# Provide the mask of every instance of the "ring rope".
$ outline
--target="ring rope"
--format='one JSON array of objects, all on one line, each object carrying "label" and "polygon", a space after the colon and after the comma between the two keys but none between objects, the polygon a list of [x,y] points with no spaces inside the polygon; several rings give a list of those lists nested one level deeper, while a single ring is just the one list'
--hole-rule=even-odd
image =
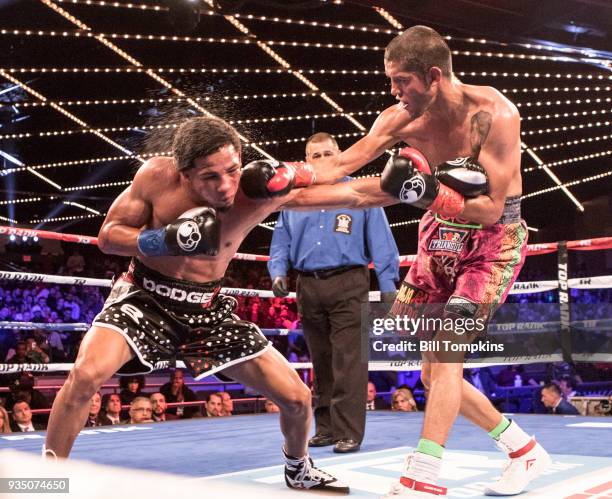
[{"label": "ring rope", "polygon": [[[98,245],[98,238],[89,236],[23,228],[7,226],[0,226],[0,235],[14,235],[20,237],[38,237],[41,239],[48,239],[83,244]],[[567,241],[567,250],[597,250],[612,249],[612,237],[597,238],[571,241]],[[550,253],[558,250],[558,242],[553,243],[541,243],[528,245],[527,256],[540,255]],[[236,253],[233,258],[237,260],[266,262],[270,260],[268,255],[262,255],[243,253]],[[415,260],[417,255],[400,255],[400,266],[410,266]]]},{"label": "ring rope", "polygon": [[[70,276],[50,275],[33,273],[9,271],[0,271],[0,280],[8,280],[23,281],[31,283],[44,283],[107,287],[111,287],[113,280]],[[527,281],[515,282],[509,294],[527,294],[554,290],[558,288],[558,280],[546,280],[544,281]],[[569,287],[575,289],[599,289],[612,288],[612,275],[574,278],[568,280]],[[259,290],[247,288],[227,288],[223,287],[220,292],[225,295],[267,298],[275,298],[272,290]],[[380,291],[369,291],[369,301],[380,301]],[[292,292],[285,298],[296,298],[296,294]]]}]

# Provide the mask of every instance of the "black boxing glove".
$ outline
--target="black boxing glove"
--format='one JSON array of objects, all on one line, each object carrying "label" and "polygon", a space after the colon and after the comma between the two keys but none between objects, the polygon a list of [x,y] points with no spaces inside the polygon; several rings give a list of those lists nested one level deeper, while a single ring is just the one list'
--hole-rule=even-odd
[{"label": "black boxing glove", "polygon": [[437,166],[435,170],[435,174],[437,179],[444,184],[467,198],[471,198],[488,193],[488,178],[486,172],[480,163],[475,159],[471,157],[462,157],[457,159],[445,162]]},{"label": "black boxing glove", "polygon": [[243,168],[240,183],[242,189],[247,197],[255,199],[262,199],[287,195],[293,188],[310,186],[315,183],[316,178],[312,166],[306,163],[282,163],[272,160],[257,160],[249,163]]},{"label": "black boxing glove", "polygon": [[289,295],[288,286],[288,278],[285,276],[277,276],[273,281],[272,286],[272,290],[275,297],[279,297],[283,298]]},{"label": "black boxing glove", "polygon": [[[483,168],[471,157],[444,163],[437,168],[434,174],[426,158],[416,149],[407,147],[389,159],[381,177],[381,189],[386,192],[398,198],[401,202],[413,205],[423,209],[427,209],[446,217],[457,217],[463,210],[466,196],[472,197],[486,192],[488,188],[487,178]],[[466,193],[460,192],[452,187],[457,187]],[[480,167],[480,171],[476,171],[476,165]],[[469,163],[469,168],[464,167]]]},{"label": "black boxing glove", "polygon": [[220,243],[220,222],[217,218],[215,209],[208,207],[198,207],[187,211],[173,222],[162,228],[142,230],[138,237],[138,248],[142,255],[149,257],[160,256],[180,256],[203,255],[214,256],[218,254]]}]

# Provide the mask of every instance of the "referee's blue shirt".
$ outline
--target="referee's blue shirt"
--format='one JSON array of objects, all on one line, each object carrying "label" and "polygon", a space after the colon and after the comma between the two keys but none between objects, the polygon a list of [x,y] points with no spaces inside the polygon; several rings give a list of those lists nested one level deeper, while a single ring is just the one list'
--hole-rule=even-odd
[{"label": "referee's blue shirt", "polygon": [[370,208],[368,209],[336,209],[332,210],[298,211],[285,210],[280,213],[275,228],[270,249],[270,259],[268,263],[268,269],[272,279],[281,276],[286,276],[290,267],[309,272],[353,265],[367,265],[372,261],[381,292],[396,291],[396,283],[399,279],[399,253],[385,214],[383,208]]}]

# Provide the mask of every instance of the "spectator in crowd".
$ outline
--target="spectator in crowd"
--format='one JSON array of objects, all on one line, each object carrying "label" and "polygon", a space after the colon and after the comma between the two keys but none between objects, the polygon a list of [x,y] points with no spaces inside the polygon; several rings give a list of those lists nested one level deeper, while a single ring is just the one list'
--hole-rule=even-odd
[{"label": "spectator in crowd", "polygon": [[[14,380],[10,386],[10,391],[6,406],[10,406],[17,401],[26,401],[31,409],[46,409],[50,408],[50,404],[46,397],[38,390],[34,388],[35,383],[35,379],[33,375],[24,371]],[[48,420],[48,414],[37,414],[33,417],[34,421],[44,427]]]},{"label": "spectator in crowd", "polygon": [[104,410],[106,416],[110,421],[112,425],[121,424],[121,400],[118,394],[112,393],[114,394],[105,394],[102,398],[102,406]]},{"label": "spectator in crowd", "polygon": [[130,404],[129,413],[129,424],[136,424],[153,422],[152,417],[152,404],[148,397],[144,396],[136,396]]},{"label": "spectator in crowd", "polygon": [[96,392],[92,397],[91,400],[88,418],[85,424],[85,427],[93,427],[111,425],[113,424],[109,418],[101,411],[101,396],[100,392]]},{"label": "spectator in crowd", "polygon": [[9,352],[8,355],[11,355],[6,360],[7,363],[12,364],[20,364],[31,363],[31,359],[27,356],[27,345],[25,341],[18,341],[15,346],[14,353]]},{"label": "spectator in crowd", "polygon": [[234,408],[233,405],[233,400],[228,392],[222,391],[223,392],[218,392],[222,399],[222,409],[221,416],[231,416]]},{"label": "spectator in crowd", "polygon": [[85,259],[76,248],[75,248],[72,254],[68,258],[66,262],[67,271],[69,275],[78,276],[84,275],[85,267]]},{"label": "spectator in crowd", "polygon": [[503,387],[520,386],[524,385],[521,366],[511,365],[507,365],[497,374],[496,381],[497,385]]},{"label": "spectator in crowd", "polygon": [[150,399],[152,404],[152,418],[154,422],[159,422],[178,419],[178,416],[174,414],[169,414],[166,412],[167,408],[166,400],[163,394],[159,392],[156,392],[150,395]]},{"label": "spectator in crowd", "polygon": [[[170,375],[170,381],[162,386],[160,391],[165,397],[167,403],[186,402],[190,402],[198,400],[195,393],[186,386],[184,382],[184,374],[182,370],[177,369]],[[183,419],[192,417],[198,412],[199,408],[195,406],[188,407],[178,406],[179,407],[168,408],[167,413],[176,415]]]},{"label": "spectator in crowd", "polygon": [[382,398],[377,396],[377,390],[375,385],[373,382],[369,381],[367,385],[367,394],[366,409],[367,411],[376,410],[384,410],[389,409],[389,404]]},{"label": "spectator in crowd", "polygon": [[31,363],[39,363],[37,364],[49,363],[50,359],[47,353],[43,350],[34,337],[26,337],[26,343],[27,357],[29,358]]},{"label": "spectator in crowd", "polygon": [[5,408],[1,405],[0,406],[0,433],[10,433],[12,432],[10,419],[8,413]]},{"label": "spectator in crowd", "polygon": [[568,400],[576,395],[575,384],[571,377],[563,377],[559,382],[559,387],[564,398],[564,399]]},{"label": "spectator in crowd", "polygon": [[12,419],[11,428],[13,432],[31,432],[45,429],[44,426],[38,423],[33,423],[31,409],[29,405],[26,401],[18,401],[14,403],[12,410]]},{"label": "spectator in crowd", "polygon": [[411,390],[408,387],[404,386],[403,387],[399,387],[393,392],[392,397],[392,411],[410,412],[418,411],[416,402],[413,395]]},{"label": "spectator in crowd", "polygon": [[[309,446],[316,447],[335,444],[333,451],[342,453],[358,451],[364,436],[366,419],[365,404],[368,368],[361,351],[361,311],[363,303],[367,303],[370,286],[369,263],[373,263],[383,302],[393,302],[396,294],[396,283],[399,279],[399,254],[383,208],[343,209],[303,211],[283,210],[279,215],[272,239],[268,265],[275,297],[285,297],[288,293],[288,270],[293,267],[298,273],[297,297],[300,309],[304,335],[311,355],[314,373],[315,435],[309,440]],[[340,156],[341,152],[335,139],[329,133],[316,133],[306,141],[305,160],[315,167]],[[351,181],[350,176],[340,182]]]},{"label": "spectator in crowd", "polygon": [[578,415],[579,411],[571,404],[562,398],[560,389],[558,385],[554,383],[548,383],[541,389],[541,399],[543,404],[552,414],[571,415]]},{"label": "spectator in crowd", "polygon": [[223,406],[223,402],[221,394],[219,392],[208,394],[206,405],[205,405],[202,414],[205,417],[217,417],[222,416]]},{"label": "spectator in crowd", "polygon": [[266,414],[267,413],[279,413],[279,408],[272,400],[268,399],[267,399],[264,406]]},{"label": "spectator in crowd", "polygon": [[464,378],[486,396],[490,397],[495,394],[497,386],[491,370],[487,366],[482,368],[466,369],[464,372]]},{"label": "spectator in crowd", "polygon": [[148,394],[143,393],[143,389],[145,384],[145,378],[141,374],[136,376],[126,376],[120,378],[120,386],[122,389],[120,392],[120,396],[122,405],[128,405],[137,397],[148,397]]}]

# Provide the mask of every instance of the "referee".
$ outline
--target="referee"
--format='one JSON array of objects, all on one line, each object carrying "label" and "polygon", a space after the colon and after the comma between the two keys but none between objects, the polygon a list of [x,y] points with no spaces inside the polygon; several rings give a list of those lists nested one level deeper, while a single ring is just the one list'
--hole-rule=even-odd
[{"label": "referee", "polygon": [[[298,271],[297,298],[305,339],[309,349],[314,369],[314,391],[316,434],[308,441],[311,447],[334,445],[334,452],[346,453],[358,451],[364,436],[368,374],[368,364],[361,351],[361,304],[367,302],[370,285],[369,263],[373,261],[383,301],[393,302],[399,277],[399,253],[382,208],[280,212],[272,239],[268,269],[273,281],[272,288],[276,296],[286,296],[288,292],[288,271],[291,266]],[[317,133],[309,138],[306,145],[306,161],[314,165],[318,162],[340,154],[338,144],[329,133]],[[348,177],[341,181],[351,181]]]}]

